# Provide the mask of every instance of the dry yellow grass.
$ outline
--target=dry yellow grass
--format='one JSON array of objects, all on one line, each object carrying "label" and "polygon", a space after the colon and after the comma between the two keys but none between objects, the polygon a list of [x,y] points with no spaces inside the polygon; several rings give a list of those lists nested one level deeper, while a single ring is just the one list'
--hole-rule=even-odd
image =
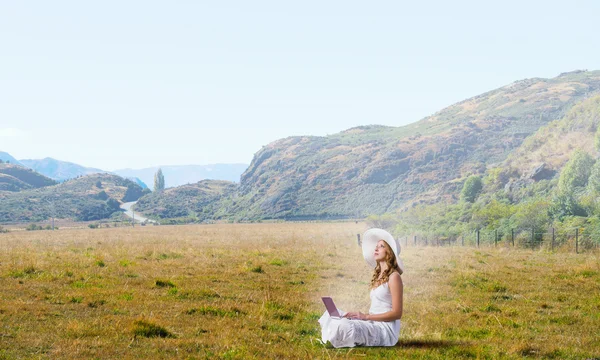
[{"label": "dry yellow grass", "polygon": [[331,349],[320,344],[317,320],[323,310],[320,295],[331,295],[342,309],[368,310],[369,271],[356,244],[356,234],[365,231],[365,224],[345,223],[216,225],[65,230],[0,233],[0,358],[311,358],[518,358],[526,356],[557,358],[580,358],[600,356],[600,262],[597,254],[550,253],[526,250],[414,247],[402,249],[405,263],[405,309],[399,346],[392,348]]}]

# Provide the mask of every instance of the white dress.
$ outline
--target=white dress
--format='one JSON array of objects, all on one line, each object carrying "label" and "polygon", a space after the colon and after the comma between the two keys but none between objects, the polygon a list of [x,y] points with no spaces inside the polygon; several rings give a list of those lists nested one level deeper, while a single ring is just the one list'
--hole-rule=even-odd
[{"label": "white dress", "polygon": [[[322,340],[325,344],[329,340],[334,347],[375,346],[394,346],[398,341],[400,326],[400,320],[388,321],[390,322],[363,320],[351,320],[346,318],[336,319],[330,317],[329,313],[326,311],[319,320],[322,331]],[[371,306],[368,314],[379,314],[387,312],[392,309],[392,299],[388,284],[386,283],[370,291]],[[342,315],[345,312],[339,311]]]}]

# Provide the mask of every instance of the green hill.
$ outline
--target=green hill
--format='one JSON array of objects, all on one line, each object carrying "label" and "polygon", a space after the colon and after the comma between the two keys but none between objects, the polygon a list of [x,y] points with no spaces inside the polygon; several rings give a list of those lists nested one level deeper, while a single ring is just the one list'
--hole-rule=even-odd
[{"label": "green hill", "polygon": [[139,199],[135,206],[135,210],[156,218],[179,218],[183,217],[190,218],[200,221],[211,218],[214,211],[214,204],[223,205],[219,202],[226,196],[233,193],[237,188],[237,184],[228,181],[220,180],[203,180],[197,183],[168,188],[159,192],[153,192],[146,195]]},{"label": "green hill", "polygon": [[37,188],[56,184],[55,181],[27,168],[20,165],[16,165],[11,163],[0,163],[0,191],[19,191],[27,189]]},{"label": "green hill", "polygon": [[[542,127],[529,137],[502,162],[490,166],[481,176],[482,187],[480,192],[463,188],[463,194],[470,192],[468,200],[465,196],[461,201],[439,201],[415,207],[387,218],[397,220],[396,232],[400,234],[412,233],[455,238],[468,234],[477,229],[502,236],[516,231],[530,234],[532,229],[541,234],[551,226],[563,240],[578,227],[582,236],[595,241],[600,238],[600,163],[597,159],[600,148],[600,95],[596,94],[576,104],[562,117]],[[464,181],[456,181],[455,200],[461,195],[461,190]]]},{"label": "green hill", "polygon": [[119,206],[121,202],[134,201],[145,193],[140,186],[133,182],[115,175],[105,174],[94,174],[69,180],[60,184],[34,189],[29,189],[17,192],[0,192],[0,223],[15,222],[25,222],[46,220],[52,217],[78,220],[83,221],[96,220],[110,217],[113,213],[120,213]]}]

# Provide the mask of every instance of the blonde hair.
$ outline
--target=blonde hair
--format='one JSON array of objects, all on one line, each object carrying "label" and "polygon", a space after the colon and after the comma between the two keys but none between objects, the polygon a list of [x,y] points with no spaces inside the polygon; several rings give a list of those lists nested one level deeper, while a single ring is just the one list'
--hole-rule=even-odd
[{"label": "blonde hair", "polygon": [[381,276],[381,267],[379,262],[377,262],[370,284],[371,288],[375,288],[380,285],[388,282],[390,275],[394,272],[398,272],[401,276],[402,272],[399,268],[396,257],[392,249],[387,242],[384,241],[384,245],[386,249],[386,256],[384,260],[387,265],[387,269],[386,269]]}]

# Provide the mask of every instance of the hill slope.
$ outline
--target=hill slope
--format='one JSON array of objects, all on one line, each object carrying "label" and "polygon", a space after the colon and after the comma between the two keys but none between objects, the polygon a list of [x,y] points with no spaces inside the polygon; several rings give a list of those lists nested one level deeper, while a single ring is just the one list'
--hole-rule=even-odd
[{"label": "hill slope", "polygon": [[326,137],[293,137],[277,141],[264,147],[255,156],[247,171],[241,177],[240,192],[234,212],[248,217],[309,218],[333,216],[348,217],[380,213],[407,206],[421,197],[430,201],[455,196],[463,178],[471,173],[483,173],[488,165],[501,162],[528,137],[544,125],[563,116],[575,104],[600,91],[600,71],[565,73],[553,79],[526,79],[458,103],[418,122],[404,127],[363,126]]},{"label": "hill slope", "polygon": [[0,161],[4,162],[8,162],[12,164],[19,165],[23,165],[21,163],[8,153],[1,151],[0,152]]},{"label": "hill slope", "polygon": [[482,179],[471,178],[473,184],[479,180],[483,187],[465,187],[466,196],[454,203],[440,202],[415,207],[390,217],[397,221],[396,234],[415,234],[453,240],[468,237],[477,229],[487,241],[515,236],[530,239],[533,228],[537,237],[535,241],[547,241],[543,234],[550,231],[565,242],[578,230],[583,238],[587,238],[586,247],[593,247],[600,237],[600,163],[597,158],[600,147],[600,95],[595,95],[573,106],[566,115],[542,127],[534,134],[529,137],[502,162],[488,168]]},{"label": "hill slope", "polygon": [[120,212],[119,206],[120,202],[134,201],[144,194],[143,188],[131,181],[112,174],[94,174],[64,182],[57,185],[14,192],[0,192],[0,222],[24,222],[45,220],[53,216],[57,218],[66,218],[83,221],[96,220],[110,217],[114,212]]},{"label": "hill slope", "polygon": [[[526,79],[457,103],[413,124],[401,127],[377,126],[360,126],[326,137],[304,136],[281,139],[265,146],[256,153],[248,169],[242,174],[239,188],[228,196],[222,196],[203,210],[210,209],[212,217],[246,219],[274,218],[297,219],[309,218],[361,217],[409,207],[415,203],[457,199],[465,177],[472,174],[483,174],[487,168],[499,165],[531,135],[550,122],[562,118],[576,104],[600,92],[600,71],[575,71],[550,79]],[[185,208],[185,201],[173,202],[174,211]]]},{"label": "hill slope", "polygon": [[0,191],[12,191],[12,192],[54,185],[56,182],[51,179],[20,165],[9,163],[0,163]]},{"label": "hill slope", "polygon": [[160,192],[153,192],[146,195],[139,199],[135,206],[135,210],[154,217],[163,218],[192,217],[198,220],[203,220],[207,218],[211,218],[214,211],[212,205],[217,204],[225,197],[236,190],[238,185],[232,182],[220,180],[203,180],[197,183],[179,186],[180,187],[168,188]]}]

